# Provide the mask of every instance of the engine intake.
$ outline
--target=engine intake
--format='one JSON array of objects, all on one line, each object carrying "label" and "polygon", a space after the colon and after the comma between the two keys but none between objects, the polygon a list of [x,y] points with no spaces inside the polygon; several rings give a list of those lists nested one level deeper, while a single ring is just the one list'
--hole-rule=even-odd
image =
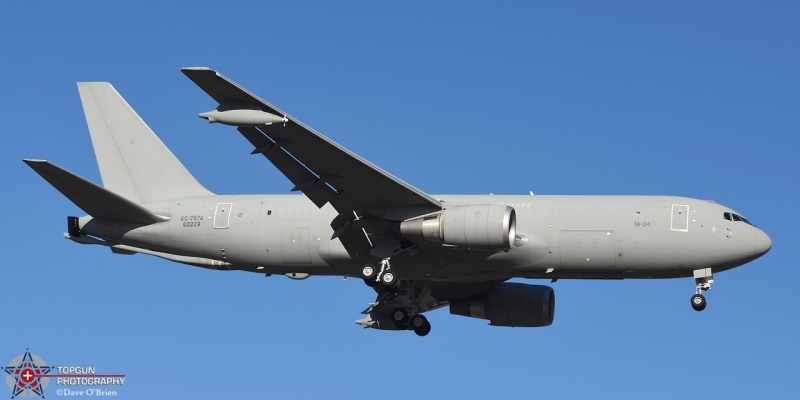
[{"label": "engine intake", "polygon": [[512,207],[499,205],[469,205],[452,207],[436,213],[403,221],[400,226],[401,234],[408,237],[415,237],[430,241],[456,246],[490,248],[509,250],[514,242],[516,234],[516,221],[515,212]]},{"label": "engine intake", "polygon": [[504,283],[499,285],[486,294],[478,297],[450,302],[450,312],[453,314],[490,320],[490,325],[498,326],[521,327],[539,327],[551,325],[554,319],[555,303],[554,291],[551,287],[538,285],[530,285],[518,283]]}]

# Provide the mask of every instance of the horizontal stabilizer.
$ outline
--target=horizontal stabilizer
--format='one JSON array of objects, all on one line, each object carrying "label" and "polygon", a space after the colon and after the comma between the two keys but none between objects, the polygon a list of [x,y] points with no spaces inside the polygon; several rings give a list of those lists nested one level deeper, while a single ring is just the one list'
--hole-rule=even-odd
[{"label": "horizontal stabilizer", "polygon": [[95,218],[124,222],[143,224],[150,224],[165,221],[169,218],[154,214],[140,205],[57,166],[44,160],[22,160],[61,193],[85,212]]}]

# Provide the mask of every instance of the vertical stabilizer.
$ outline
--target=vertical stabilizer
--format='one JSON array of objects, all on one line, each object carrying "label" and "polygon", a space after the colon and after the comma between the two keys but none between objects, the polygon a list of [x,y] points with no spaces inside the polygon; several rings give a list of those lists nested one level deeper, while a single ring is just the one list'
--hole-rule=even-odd
[{"label": "vertical stabilizer", "polygon": [[111,85],[105,82],[79,82],[78,87],[104,187],[126,198],[139,203],[144,203],[166,199],[214,194],[203,187],[189,172]]}]

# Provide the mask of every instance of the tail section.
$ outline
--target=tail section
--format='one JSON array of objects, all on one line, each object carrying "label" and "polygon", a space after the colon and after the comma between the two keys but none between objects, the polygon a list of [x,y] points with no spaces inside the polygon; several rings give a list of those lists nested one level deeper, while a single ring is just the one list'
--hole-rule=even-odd
[{"label": "tail section", "polygon": [[144,203],[175,198],[208,195],[213,194],[199,183],[110,84],[105,82],[80,82],[78,86],[82,102],[104,187],[117,194],[136,203]]}]

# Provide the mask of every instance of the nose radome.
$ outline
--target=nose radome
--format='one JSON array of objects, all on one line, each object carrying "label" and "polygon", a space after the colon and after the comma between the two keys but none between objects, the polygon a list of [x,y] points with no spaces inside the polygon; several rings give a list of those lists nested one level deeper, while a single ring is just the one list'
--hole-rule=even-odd
[{"label": "nose radome", "polygon": [[771,249],[772,245],[772,241],[770,237],[765,233],[758,228],[755,237],[755,252],[756,256],[760,256],[766,253]]}]

